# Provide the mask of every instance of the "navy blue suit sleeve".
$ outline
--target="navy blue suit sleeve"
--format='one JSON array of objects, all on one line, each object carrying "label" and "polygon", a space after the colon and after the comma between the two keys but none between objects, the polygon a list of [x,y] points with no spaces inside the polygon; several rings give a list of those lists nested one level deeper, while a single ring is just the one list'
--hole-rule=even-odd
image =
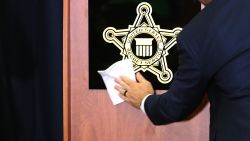
[{"label": "navy blue suit sleeve", "polygon": [[188,49],[185,46],[181,41],[178,41],[179,65],[172,84],[168,91],[166,93],[159,95],[151,95],[146,99],[144,107],[147,114],[149,118],[154,124],[158,125],[165,124],[181,120],[185,118],[194,111],[196,107],[200,104],[205,93],[206,81],[202,75],[200,67],[195,59],[194,54]]}]

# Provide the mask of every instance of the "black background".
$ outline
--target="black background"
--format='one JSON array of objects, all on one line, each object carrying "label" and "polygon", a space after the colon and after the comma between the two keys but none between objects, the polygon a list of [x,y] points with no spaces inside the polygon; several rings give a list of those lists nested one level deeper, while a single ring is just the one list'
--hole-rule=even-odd
[{"label": "black background", "polygon": [[[184,27],[192,17],[196,15],[200,10],[200,5],[197,1],[189,0],[147,0],[143,1],[137,0],[90,0],[89,3],[89,89],[105,89],[104,83],[101,77],[97,72],[97,70],[104,70],[117,61],[122,60],[122,56],[120,54],[120,50],[113,44],[105,42],[102,36],[104,30],[108,27],[113,27],[117,29],[127,29],[129,25],[133,24],[137,16],[136,11],[136,7],[142,2],[148,2],[152,7],[152,16],[156,25],[160,25],[160,29],[169,29],[171,30],[176,27]],[[169,55],[165,58],[167,58],[168,68],[175,72],[178,65],[177,46],[175,46],[169,50]],[[149,72],[141,73],[150,81],[151,81],[155,89],[168,89],[171,83],[163,84],[158,81],[157,77]]]}]

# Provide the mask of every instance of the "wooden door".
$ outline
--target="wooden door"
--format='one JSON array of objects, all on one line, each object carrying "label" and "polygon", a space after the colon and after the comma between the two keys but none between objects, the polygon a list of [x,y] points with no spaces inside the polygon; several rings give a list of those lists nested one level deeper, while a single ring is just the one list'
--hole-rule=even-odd
[{"label": "wooden door", "polygon": [[117,106],[113,106],[109,98],[106,90],[89,90],[88,87],[88,13],[88,0],[64,0],[64,68],[63,66],[64,74],[64,141],[167,141],[208,141],[209,118],[208,105],[200,111],[199,110],[197,115],[189,120],[183,122],[160,126],[154,126],[144,114],[139,110],[133,108],[129,105],[125,103],[120,104]]}]

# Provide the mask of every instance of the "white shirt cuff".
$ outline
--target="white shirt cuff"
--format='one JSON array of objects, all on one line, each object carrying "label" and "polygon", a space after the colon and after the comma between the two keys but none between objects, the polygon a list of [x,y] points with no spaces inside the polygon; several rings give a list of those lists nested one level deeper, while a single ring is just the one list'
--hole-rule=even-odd
[{"label": "white shirt cuff", "polygon": [[146,114],[144,106],[146,100],[148,96],[152,95],[153,94],[149,94],[145,96],[142,101],[140,107],[141,111],[145,114]]}]

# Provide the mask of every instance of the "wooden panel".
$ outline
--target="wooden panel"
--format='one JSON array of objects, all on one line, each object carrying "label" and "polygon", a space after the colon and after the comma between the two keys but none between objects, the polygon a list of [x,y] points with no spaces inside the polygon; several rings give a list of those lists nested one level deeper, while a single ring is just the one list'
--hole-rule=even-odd
[{"label": "wooden panel", "polygon": [[64,84],[65,85],[64,92],[65,97],[64,104],[64,125],[65,123],[64,141],[163,141],[167,140],[176,141],[208,141],[208,130],[209,126],[208,124],[209,118],[208,105],[196,116],[190,120],[163,126],[154,126],[144,114],[139,110],[133,108],[127,104],[123,103],[117,106],[113,106],[109,98],[106,90],[89,90],[88,87],[88,6],[88,0],[70,0],[70,23],[64,26],[71,25],[66,30],[70,30],[69,34],[70,36],[70,49],[64,46],[66,53],[65,61],[69,61],[64,68],[65,73]]},{"label": "wooden panel", "polygon": [[69,18],[69,0],[63,0],[63,135],[64,141],[69,141],[70,135],[70,94],[70,88],[69,90],[70,82],[70,60],[70,47],[69,36],[70,34],[69,29],[70,25]]}]

